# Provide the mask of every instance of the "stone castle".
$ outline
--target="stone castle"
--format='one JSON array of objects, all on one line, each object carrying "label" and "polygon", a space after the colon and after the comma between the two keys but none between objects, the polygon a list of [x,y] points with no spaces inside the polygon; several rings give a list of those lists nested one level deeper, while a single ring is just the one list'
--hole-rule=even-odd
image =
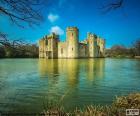
[{"label": "stone castle", "polygon": [[89,58],[104,57],[105,51],[105,41],[106,40],[102,39],[96,35],[91,33],[87,33],[87,38],[83,41],[79,42],[79,31],[77,27],[68,27],[66,30],[66,40],[65,42],[61,42],[59,39],[59,35],[54,34],[56,33],[49,34],[51,35],[46,35],[46,36],[39,40],[39,57],[42,58],[48,58],[52,59],[57,58]]}]

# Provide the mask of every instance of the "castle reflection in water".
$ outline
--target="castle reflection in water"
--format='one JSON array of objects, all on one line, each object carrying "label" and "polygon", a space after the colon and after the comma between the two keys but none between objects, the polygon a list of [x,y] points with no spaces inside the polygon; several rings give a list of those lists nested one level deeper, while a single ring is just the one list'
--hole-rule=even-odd
[{"label": "castle reflection in water", "polygon": [[39,67],[40,77],[48,78],[48,82],[50,80],[52,84],[58,83],[63,81],[67,82],[68,85],[73,86],[79,83],[80,80],[85,80],[90,82],[94,81],[95,78],[103,78],[104,76],[104,71],[105,59],[101,58],[99,59],[39,59]]}]

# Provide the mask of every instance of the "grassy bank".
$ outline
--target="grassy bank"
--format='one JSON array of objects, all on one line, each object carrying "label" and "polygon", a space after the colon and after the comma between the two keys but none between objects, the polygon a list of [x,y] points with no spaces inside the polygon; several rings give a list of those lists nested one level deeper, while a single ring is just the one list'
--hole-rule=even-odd
[{"label": "grassy bank", "polygon": [[94,105],[86,106],[84,110],[79,109],[75,108],[75,110],[71,112],[65,112],[63,107],[58,107],[57,105],[53,107],[48,107],[46,111],[45,109],[42,114],[45,114],[45,116],[125,116],[126,114],[126,109],[140,109],[140,93],[135,93],[131,94],[127,95],[129,96],[124,96],[116,97],[116,98],[111,105],[103,106],[96,106]]}]

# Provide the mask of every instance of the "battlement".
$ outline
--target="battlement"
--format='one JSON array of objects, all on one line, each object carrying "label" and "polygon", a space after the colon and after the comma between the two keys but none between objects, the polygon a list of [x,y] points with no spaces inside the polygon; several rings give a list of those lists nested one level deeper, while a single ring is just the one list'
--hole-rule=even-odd
[{"label": "battlement", "polygon": [[52,33],[49,35],[47,35],[47,38],[59,38],[59,35],[58,35],[53,32],[54,33]]},{"label": "battlement", "polygon": [[46,37],[45,35],[44,37],[39,40],[39,42],[41,42],[45,41]]},{"label": "battlement", "polygon": [[97,38],[97,35],[93,33],[89,32],[87,34],[87,38],[92,37]]},{"label": "battlement", "polygon": [[67,27],[66,31],[78,31],[80,30],[76,27]]}]

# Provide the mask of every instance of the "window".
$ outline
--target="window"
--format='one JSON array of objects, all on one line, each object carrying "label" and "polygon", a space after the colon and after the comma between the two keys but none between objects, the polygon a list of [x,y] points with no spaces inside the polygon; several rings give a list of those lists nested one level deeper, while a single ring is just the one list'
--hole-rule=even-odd
[{"label": "window", "polygon": [[72,35],[73,37],[73,32]]},{"label": "window", "polygon": [[72,50],[73,52],[73,47]]},{"label": "window", "polygon": [[61,48],[61,54],[63,54],[63,48]]},{"label": "window", "polygon": [[46,40],[46,45],[48,45],[48,40]]}]

